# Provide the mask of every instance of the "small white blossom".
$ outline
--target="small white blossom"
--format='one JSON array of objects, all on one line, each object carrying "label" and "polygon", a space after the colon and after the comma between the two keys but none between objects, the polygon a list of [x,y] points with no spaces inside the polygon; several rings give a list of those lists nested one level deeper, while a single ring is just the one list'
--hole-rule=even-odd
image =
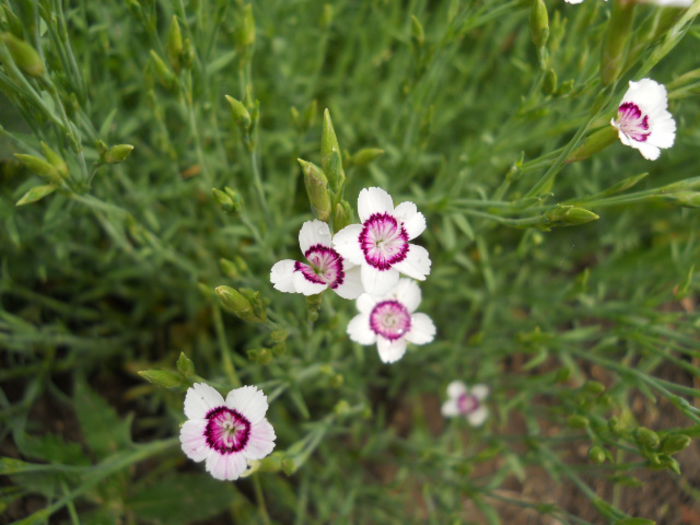
[{"label": "small white blossom", "polygon": [[655,4],[660,6],[677,7],[690,7],[694,0],[638,0],[638,2]]},{"label": "small white blossom", "polygon": [[448,398],[443,404],[441,410],[443,416],[447,417],[464,416],[472,426],[478,426],[484,423],[488,415],[488,408],[482,403],[489,393],[489,389],[486,385],[479,384],[469,388],[461,381],[453,381],[448,385],[447,392]]},{"label": "small white blossom", "polygon": [[304,223],[299,234],[299,244],[308,264],[288,259],[277,262],[271,269],[270,279],[275,289],[284,292],[312,295],[320,293],[329,288],[342,297],[348,299],[356,299],[363,291],[360,276],[360,268],[340,255],[332,246],[332,238],[328,224],[319,220],[312,220]]},{"label": "small white blossom", "polygon": [[629,87],[620,104],[617,117],[610,122],[617,129],[620,140],[624,144],[639,150],[643,157],[649,160],[656,160],[660,154],[660,148],[669,148],[674,144],[676,127],[674,119],[667,109],[668,100],[666,88],[652,79],[645,78],[637,82],[629,81]]},{"label": "small white blossom", "polygon": [[403,357],[408,342],[420,345],[431,342],[434,338],[436,330],[432,320],[425,313],[414,313],[421,300],[420,287],[411,279],[400,279],[395,288],[383,296],[378,297],[365,293],[358,298],[356,303],[360,314],[353,318],[348,325],[347,332],[352,340],[363,345],[370,345],[376,343],[380,358],[384,363],[392,363]]},{"label": "small white blossom", "polygon": [[361,267],[361,279],[365,292],[377,295],[385,294],[395,286],[401,273],[418,280],[424,280],[430,272],[431,262],[427,250],[421,246],[408,242],[424,232],[426,225],[425,218],[413,202],[404,202],[395,207],[391,196],[383,189],[376,187],[362,189],[358,198],[358,213],[361,223],[349,225],[338,232],[333,239],[334,247],[342,257]]},{"label": "small white blossom", "polygon": [[182,450],[191,459],[197,462],[205,461],[205,468],[215,478],[221,480],[236,480],[246,471],[250,460],[259,460],[271,453],[274,448],[276,436],[273,428],[265,417],[268,406],[267,397],[254,386],[245,386],[230,391],[225,400],[217,390],[204,383],[195,383],[187,392],[184,405],[184,412],[188,419],[181,428],[180,439]]}]

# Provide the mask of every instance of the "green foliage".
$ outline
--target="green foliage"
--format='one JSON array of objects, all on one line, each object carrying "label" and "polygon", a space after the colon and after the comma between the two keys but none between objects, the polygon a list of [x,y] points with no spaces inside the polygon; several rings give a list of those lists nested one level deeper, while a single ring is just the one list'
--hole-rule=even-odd
[{"label": "green foliage", "polygon": [[[0,492],[1,521],[99,523],[179,523],[224,518],[245,523],[527,523],[540,513],[563,523],[673,523],[682,504],[696,499],[682,450],[694,446],[700,429],[697,332],[700,176],[696,170],[700,127],[697,2],[690,10],[595,0],[572,6],[560,0],[336,1],[133,0],[116,2],[6,0],[0,7],[0,434],[4,438],[0,470],[13,483]],[[356,221],[356,194],[368,186],[382,186],[399,202],[414,201],[429,225],[417,242],[429,249],[433,263],[420,308],[436,321],[438,337],[391,366],[381,365],[374,347],[353,345],[345,333],[356,306],[329,293],[307,298],[275,291],[268,280],[271,266],[280,259],[299,258],[298,233],[302,223],[318,216],[337,230]],[[216,482],[182,454],[177,444],[184,392],[194,381],[207,381],[223,393],[242,384],[257,384],[268,395],[277,448],[234,485]],[[611,122],[629,81],[646,77],[665,83],[677,126],[676,144],[653,163],[621,144]],[[490,418],[476,430],[460,418],[446,422],[439,412],[449,381],[488,384]],[[634,495],[644,483],[677,487],[678,500],[637,513]]]}]

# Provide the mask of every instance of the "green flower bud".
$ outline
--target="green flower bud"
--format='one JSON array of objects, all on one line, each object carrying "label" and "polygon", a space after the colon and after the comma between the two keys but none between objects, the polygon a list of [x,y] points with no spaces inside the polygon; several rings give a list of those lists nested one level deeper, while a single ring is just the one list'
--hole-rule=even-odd
[{"label": "green flower bud", "polygon": [[594,395],[599,395],[605,391],[605,386],[598,381],[587,381],[583,387],[586,391]]},{"label": "green flower bud", "polygon": [[617,140],[618,134],[617,130],[611,126],[607,126],[588,136],[580,146],[567,158],[566,162],[570,163],[584,160],[601,151]]},{"label": "green flower bud", "polygon": [[138,374],[143,378],[154,385],[166,388],[172,388],[185,386],[186,384],[181,375],[175,372],[167,370],[157,370],[149,370],[139,371]]},{"label": "green flower bud", "polygon": [[273,342],[277,343],[281,343],[287,340],[287,339],[289,335],[288,331],[283,329],[275,329],[277,330],[273,330],[270,334],[270,338]]},{"label": "green flower bud", "polygon": [[31,171],[54,182],[58,182],[60,179],[60,174],[57,168],[45,160],[35,156],[26,154],[14,154],[15,157],[25,166]]},{"label": "green flower bud", "polygon": [[57,172],[60,177],[65,179],[68,175],[68,169],[67,165],[65,161],[59,154],[49,147],[46,143],[42,141],[41,145],[44,155],[50,164],[55,168]]},{"label": "green flower bud", "polygon": [[102,157],[103,161],[109,164],[119,163],[127,159],[130,155],[134,148],[134,146],[129,144],[119,144],[111,147],[106,151]]},{"label": "green flower bud", "polygon": [[15,206],[21,206],[39,201],[50,194],[54,192],[57,188],[54,184],[48,184],[34,187],[29,190],[16,202]]},{"label": "green flower bud", "polygon": [[557,207],[546,215],[547,219],[558,226],[570,226],[583,224],[600,219],[598,215],[591,211],[586,209],[570,205],[557,205]]},{"label": "green flower bud", "polygon": [[278,451],[274,452],[261,460],[259,470],[263,472],[275,472],[279,471],[282,467],[282,463],[286,456],[284,452]]},{"label": "green flower bud", "polygon": [[334,408],[334,413],[337,415],[341,416],[345,415],[350,412],[351,407],[349,403],[345,400],[341,400],[336,403],[336,404]]},{"label": "green flower bud", "polygon": [[669,434],[662,439],[659,450],[665,454],[671,455],[680,452],[689,446],[692,442],[692,438],[684,434]]},{"label": "green flower bud", "polygon": [[243,11],[236,37],[237,44],[245,51],[247,51],[254,46],[256,37],[255,21],[252,4],[247,4],[243,7]]},{"label": "green flower bud", "polygon": [[171,23],[168,34],[167,41],[167,46],[168,57],[175,71],[179,71],[183,65],[184,47],[182,34],[177,16],[173,15],[171,19]]},{"label": "green flower bud", "polygon": [[164,87],[169,88],[175,85],[176,79],[174,74],[160,56],[156,52],[155,50],[150,50],[151,62],[158,79]]},{"label": "green flower bud", "polygon": [[366,166],[377,158],[385,153],[383,149],[377,148],[364,148],[355,153],[351,158],[350,163],[355,166]]},{"label": "green flower bud", "polygon": [[334,190],[338,191],[345,180],[345,176],[342,165],[341,150],[334,129],[329,111],[325,108],[324,112],[321,142],[321,163],[323,171],[327,176]]},{"label": "green flower bud", "polygon": [[333,218],[333,222],[334,230],[338,231],[342,229],[346,226],[352,223],[353,213],[349,203],[343,199],[342,201],[337,203],[334,210]]},{"label": "green flower bud", "polygon": [[260,348],[258,349],[250,349],[247,351],[247,355],[250,360],[263,365],[266,365],[272,362],[273,358],[273,353],[267,348]]},{"label": "green flower bud", "polygon": [[233,118],[236,123],[243,131],[247,131],[250,129],[252,121],[250,114],[244,105],[236,99],[228,95],[224,95],[231,108]]},{"label": "green flower bud", "polygon": [[304,173],[304,181],[309,201],[313,212],[317,219],[328,222],[331,211],[331,200],[328,188],[328,180],[322,170],[317,166],[312,163],[298,159]]},{"label": "green flower bud", "polygon": [[604,448],[600,446],[596,445],[590,448],[588,452],[588,456],[590,460],[594,463],[601,464],[605,462],[607,458],[606,452]]},{"label": "green flower bud", "polygon": [[232,196],[228,193],[220,190],[216,188],[212,188],[212,196],[216,202],[224,208],[224,210],[231,212],[237,211],[238,207]]},{"label": "green flower bud", "polygon": [[548,95],[552,95],[556,93],[557,89],[558,82],[558,78],[557,74],[554,69],[550,68],[546,71],[542,87],[543,92]]},{"label": "green flower bud", "polygon": [[16,65],[24,72],[29,75],[37,77],[43,75],[45,71],[45,67],[37,51],[31,45],[9,33],[1,33],[0,38],[7,47]]},{"label": "green flower bud", "polygon": [[195,369],[193,361],[182,351],[176,363],[176,366],[178,370],[183,376],[188,377],[195,375]]},{"label": "green flower bud", "polygon": [[224,258],[220,258],[219,262],[223,272],[229,277],[233,279],[237,279],[241,277],[238,269],[234,262]]},{"label": "green flower bud", "polygon": [[621,420],[617,417],[611,417],[608,422],[608,429],[613,435],[617,436],[621,436],[625,431],[625,427]]},{"label": "green flower bud", "polygon": [[536,47],[543,48],[546,44],[549,37],[549,21],[547,9],[544,0],[532,0],[530,14],[530,27],[532,39]]},{"label": "green flower bud", "polygon": [[613,3],[611,17],[608,23],[607,32],[604,44],[600,70],[602,83],[607,86],[615,82],[619,77],[623,69],[626,60],[629,40],[632,32],[633,24],[635,2],[628,0],[618,0]]},{"label": "green flower bud", "polygon": [[286,457],[282,460],[281,464],[281,468],[283,472],[287,475],[291,475],[295,473],[298,467],[294,459]]},{"label": "green flower bud", "polygon": [[645,427],[638,427],[634,432],[634,438],[638,445],[648,449],[655,450],[660,446],[660,440],[658,434],[652,430]]},{"label": "green flower bud", "polygon": [[263,320],[256,313],[254,307],[249,298],[234,288],[227,286],[217,286],[215,291],[223,308],[227,311],[235,315],[244,320],[252,322],[262,322]]}]

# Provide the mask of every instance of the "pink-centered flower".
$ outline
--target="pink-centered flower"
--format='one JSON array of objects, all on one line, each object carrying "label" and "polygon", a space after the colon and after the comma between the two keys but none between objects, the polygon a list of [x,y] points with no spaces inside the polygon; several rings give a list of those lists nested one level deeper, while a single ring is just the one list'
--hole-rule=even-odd
[{"label": "pink-centered flower", "polygon": [[488,408],[483,404],[483,400],[487,397],[489,390],[487,386],[480,384],[469,388],[461,381],[453,381],[448,385],[447,392],[448,398],[443,404],[441,410],[444,417],[453,417],[460,416],[465,417],[472,426],[478,426],[484,423],[488,415]]},{"label": "pink-centered flower", "polygon": [[630,80],[628,89],[619,105],[617,117],[610,122],[618,131],[618,135],[622,143],[639,150],[643,157],[649,160],[656,160],[660,154],[660,148],[669,148],[674,144],[676,127],[674,119],[667,109],[668,100],[666,88],[653,80],[646,78],[636,82]]},{"label": "pink-centered flower", "polygon": [[355,299],[363,292],[360,276],[360,268],[342,256],[333,248],[332,238],[329,227],[326,223],[319,220],[312,220],[304,223],[299,233],[299,244],[307,262],[303,262],[286,259],[278,262],[271,268],[270,279],[275,289],[284,292],[312,295],[320,293],[329,288],[342,297],[348,299]]},{"label": "pink-centered flower", "polygon": [[417,283],[409,279],[400,279],[392,291],[382,296],[374,296],[366,293],[361,295],[356,302],[360,314],[353,318],[348,325],[347,332],[352,340],[363,345],[370,345],[376,343],[380,358],[384,363],[392,363],[398,360],[404,355],[408,342],[420,345],[431,342],[434,338],[436,331],[433,321],[425,313],[414,313],[421,300],[421,292]]},{"label": "pink-centered flower", "polygon": [[184,406],[184,412],[188,419],[181,428],[180,439],[182,450],[191,459],[197,462],[205,461],[205,468],[215,478],[221,480],[234,480],[240,477],[247,469],[249,461],[262,459],[273,451],[276,436],[273,428],[265,417],[268,406],[267,397],[254,386],[246,386],[229,391],[225,400],[217,390],[204,383],[196,383],[187,390]]},{"label": "pink-centered flower", "polygon": [[365,292],[376,295],[385,294],[395,286],[401,273],[418,280],[424,280],[430,272],[431,262],[427,250],[421,246],[408,242],[424,232],[426,225],[425,218],[413,202],[404,202],[395,207],[391,196],[383,189],[376,187],[362,189],[358,198],[358,214],[362,224],[352,224],[342,229],[334,236],[333,244],[338,253],[346,259],[361,266],[361,279]]}]

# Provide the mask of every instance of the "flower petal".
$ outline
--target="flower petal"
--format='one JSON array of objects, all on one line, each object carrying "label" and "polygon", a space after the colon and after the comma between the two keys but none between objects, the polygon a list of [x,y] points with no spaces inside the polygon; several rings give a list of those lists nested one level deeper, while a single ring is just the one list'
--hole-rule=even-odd
[{"label": "flower petal", "polygon": [[457,380],[450,383],[447,388],[447,393],[449,398],[455,399],[459,397],[467,392],[467,388],[464,382]]},{"label": "flower petal", "polygon": [[676,124],[671,114],[667,111],[665,111],[654,117],[651,126],[653,131],[646,141],[660,148],[669,148],[674,145],[676,130]]},{"label": "flower petal", "polygon": [[473,412],[467,415],[467,419],[472,426],[478,426],[482,425],[488,416],[488,408],[482,405],[477,409]]},{"label": "flower petal", "polygon": [[375,344],[377,338],[375,333],[370,329],[369,314],[359,314],[352,319],[348,325],[346,331],[351,340],[363,345]]},{"label": "flower petal", "polygon": [[322,221],[316,219],[314,220],[304,222],[299,233],[299,242],[302,253],[305,253],[312,246],[319,245],[331,247],[331,234],[328,224]]},{"label": "flower petal", "polygon": [[322,293],[329,285],[322,283],[315,283],[307,279],[301,271],[295,271],[293,274],[293,279],[295,290],[299,293],[301,293],[307,296]]},{"label": "flower petal", "polygon": [[418,280],[425,280],[426,276],[430,274],[431,262],[428,251],[424,247],[414,244],[409,243],[409,250],[404,260],[393,265],[393,268],[408,276]]},{"label": "flower petal", "polygon": [[247,462],[243,454],[237,453],[223,455],[215,452],[207,458],[205,466],[206,470],[216,479],[224,481],[233,480],[237,479],[247,468]]},{"label": "flower petal", "polygon": [[646,142],[635,142],[631,146],[639,150],[643,157],[649,160],[656,160],[660,155],[660,149],[653,145]]},{"label": "flower petal", "polygon": [[380,336],[377,339],[377,346],[380,359],[385,363],[392,363],[398,361],[405,353],[407,344],[406,340],[402,338],[392,341]]},{"label": "flower petal", "polygon": [[474,386],[470,389],[470,393],[474,395],[477,399],[481,400],[485,399],[488,395],[490,390],[488,386],[483,384],[479,384]]},{"label": "flower petal", "polygon": [[360,246],[359,237],[363,227],[359,224],[352,224],[347,226],[335,234],[332,240],[334,249],[345,259],[354,264],[362,264],[365,260],[364,255]]},{"label": "flower petal", "polygon": [[255,386],[245,386],[231,390],[226,397],[226,405],[230,408],[236,410],[253,424],[258,422],[265,417],[266,412],[268,408],[268,403],[266,395]]},{"label": "flower petal", "polygon": [[361,270],[359,266],[354,266],[345,271],[345,277],[343,283],[333,289],[339,296],[345,299],[356,299],[364,292],[361,280]]},{"label": "flower petal", "polygon": [[224,405],[224,400],[220,393],[210,386],[204,383],[196,383],[189,388],[186,394],[184,405],[184,410],[185,414],[188,419],[204,419],[209,411],[214,408]]},{"label": "flower petal", "polygon": [[417,283],[411,279],[401,278],[394,290],[393,294],[397,301],[401,303],[412,313],[417,308],[421,301],[421,290]]},{"label": "flower petal", "polygon": [[257,423],[252,426],[250,436],[243,453],[248,460],[259,460],[271,453],[275,446],[276,435],[272,426],[266,419],[262,419]]},{"label": "flower petal", "polygon": [[643,113],[649,114],[653,114],[658,111],[666,109],[668,100],[665,86],[649,78],[645,78],[636,82],[630,80],[629,87],[623,98],[622,103],[628,102],[632,102],[639,106]]},{"label": "flower petal", "polygon": [[373,213],[392,213],[394,210],[393,199],[386,191],[378,187],[371,187],[369,188],[364,188],[360,193],[358,197],[358,214],[361,222],[364,223]]},{"label": "flower petal", "polygon": [[426,221],[424,215],[418,211],[416,205],[412,202],[407,201],[399,204],[394,211],[394,216],[401,221],[408,235],[409,240],[413,239],[420,235],[426,228]]},{"label": "flower petal", "polygon": [[399,272],[392,268],[385,270],[380,270],[367,264],[361,265],[361,281],[366,292],[376,296],[384,295],[392,289],[397,283],[399,279]]},{"label": "flower petal", "polygon": [[182,449],[186,456],[196,462],[200,462],[206,459],[213,450],[208,445],[204,434],[208,420],[202,419],[193,419],[185,422],[181,428],[179,437]]},{"label": "flower petal", "polygon": [[357,310],[368,315],[377,303],[378,299],[368,293],[363,293],[365,294],[360,295],[356,301]]},{"label": "flower petal", "polygon": [[443,403],[441,407],[441,412],[443,416],[448,417],[453,417],[459,415],[459,410],[458,405],[456,399],[450,398]]},{"label": "flower petal", "polygon": [[288,293],[296,293],[293,277],[294,271],[295,261],[288,259],[287,259],[276,262],[273,266],[270,273],[270,280],[276,290]]},{"label": "flower petal", "polygon": [[417,313],[412,315],[411,322],[411,329],[405,337],[408,342],[420,345],[429,343],[434,339],[436,331],[435,325],[429,316],[423,313]]}]

